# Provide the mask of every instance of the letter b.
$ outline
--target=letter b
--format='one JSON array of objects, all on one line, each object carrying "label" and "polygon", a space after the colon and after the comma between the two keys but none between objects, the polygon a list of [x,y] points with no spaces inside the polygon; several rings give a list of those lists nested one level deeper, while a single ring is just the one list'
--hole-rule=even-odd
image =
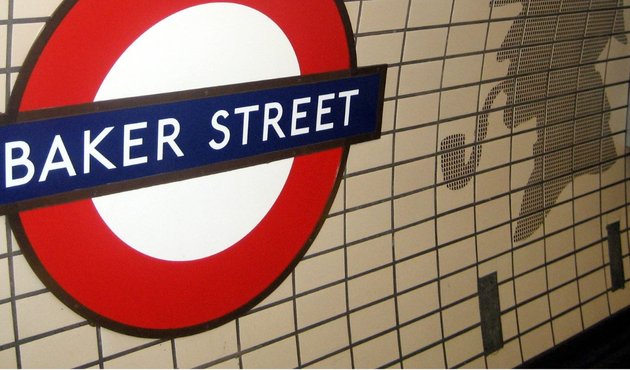
[{"label": "letter b", "polygon": [[[18,186],[26,184],[33,178],[35,170],[33,163],[28,158],[30,154],[30,146],[25,141],[17,141],[13,142],[9,142],[5,144],[5,176],[6,188]],[[22,166],[26,168],[26,174],[18,179],[14,177],[13,169],[18,166]],[[21,150],[21,155],[17,158],[13,156],[16,149]]]}]

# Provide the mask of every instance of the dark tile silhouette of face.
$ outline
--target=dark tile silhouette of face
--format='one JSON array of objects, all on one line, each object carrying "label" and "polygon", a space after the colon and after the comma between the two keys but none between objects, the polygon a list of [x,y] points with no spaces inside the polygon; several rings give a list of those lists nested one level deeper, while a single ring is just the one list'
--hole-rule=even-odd
[{"label": "dark tile silhouette of face", "polygon": [[522,10],[510,28],[497,55],[497,62],[510,62],[506,79],[494,86],[485,99],[482,110],[477,118],[475,139],[469,159],[465,158],[465,138],[463,134],[450,135],[441,141],[441,168],[449,189],[456,191],[468,184],[480,162],[483,142],[487,133],[489,113],[497,96],[502,93],[507,96],[506,106],[503,110],[503,122],[510,130],[531,119],[535,119],[537,139],[533,146],[534,167],[525,189],[518,220],[512,237],[515,242],[528,238],[542,225],[545,217],[563,190],[575,177],[586,174],[596,174],[609,169],[614,163],[617,156],[611,135],[609,106],[602,77],[594,66],[612,37],[626,45],[622,9],[615,9],[621,3],[617,0],[495,0],[489,5],[493,7],[522,2]]}]

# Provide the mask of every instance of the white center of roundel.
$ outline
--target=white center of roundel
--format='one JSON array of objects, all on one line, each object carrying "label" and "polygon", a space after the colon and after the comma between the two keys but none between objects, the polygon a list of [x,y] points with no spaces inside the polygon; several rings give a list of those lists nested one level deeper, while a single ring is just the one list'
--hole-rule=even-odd
[{"label": "white center of roundel", "polygon": [[[246,6],[230,3],[210,3],[189,8],[174,14],[155,25],[135,41],[121,56],[103,82],[94,100],[98,101],[298,75],[300,71],[296,55],[288,39],[279,27],[267,16]],[[95,206],[105,223],[120,239],[139,252],[162,260],[187,261],[207,257],[227,249],[248,234],[265,216],[273,205],[285,184],[294,159],[286,159],[270,163],[193,179],[100,197],[93,199]],[[209,131],[211,111],[207,120]]]}]

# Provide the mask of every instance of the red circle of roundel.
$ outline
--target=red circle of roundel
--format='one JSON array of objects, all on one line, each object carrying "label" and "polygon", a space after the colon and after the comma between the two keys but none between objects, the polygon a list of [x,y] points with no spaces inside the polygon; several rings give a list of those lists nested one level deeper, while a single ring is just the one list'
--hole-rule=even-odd
[{"label": "red circle of roundel", "polygon": [[[200,260],[180,262],[165,261],[143,255],[122,242],[104,223],[90,199],[25,211],[11,216],[13,227],[26,246],[25,253],[42,279],[49,282],[52,290],[79,312],[105,326],[140,335],[159,335],[169,332],[200,330],[227,320],[234,313],[251,307],[285,277],[303,253],[331,202],[348,149],[339,148],[296,157],[283,190],[267,215],[247,236],[223,252]],[[120,55],[143,33],[162,19],[192,6],[214,2],[210,0],[154,0],[150,2],[123,0],[94,1],[82,0],[61,5],[66,9],[50,32],[46,29],[37,59],[29,59],[12,103],[19,112],[92,102],[103,80]],[[347,69],[352,65],[347,26],[339,7],[344,5],[334,0],[228,0],[257,10],[271,18],[286,34],[297,56],[302,75]]]}]

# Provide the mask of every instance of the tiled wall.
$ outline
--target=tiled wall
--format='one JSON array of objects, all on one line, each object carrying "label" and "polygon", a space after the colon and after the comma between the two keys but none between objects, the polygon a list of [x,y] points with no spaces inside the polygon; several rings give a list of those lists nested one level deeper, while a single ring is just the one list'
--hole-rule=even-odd
[{"label": "tiled wall", "polygon": [[[135,338],[90,325],[50,294],[29,268],[8,226],[2,228],[0,248],[0,367],[406,367],[514,367],[630,305],[630,287],[612,291],[606,226],[619,221],[625,277],[630,277],[627,224],[628,189],[624,140],[628,100],[630,0],[345,0],[353,28],[359,65],[389,64],[382,139],[353,146],[338,195],[317,239],[293,273],[267,298],[247,314],[216,329],[189,337],[161,340]],[[0,92],[6,100],[30,45],[61,0],[0,0]],[[503,348],[484,354],[477,279],[496,272]]]}]

